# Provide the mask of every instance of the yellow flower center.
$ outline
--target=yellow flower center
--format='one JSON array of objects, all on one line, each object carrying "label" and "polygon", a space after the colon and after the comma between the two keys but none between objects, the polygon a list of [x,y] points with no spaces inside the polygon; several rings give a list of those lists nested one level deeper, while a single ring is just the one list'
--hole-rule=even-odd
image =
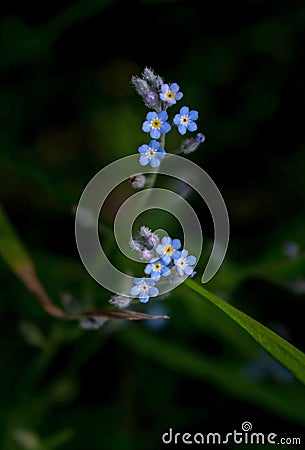
[{"label": "yellow flower center", "polygon": [[168,91],[165,95],[166,98],[170,100],[173,100],[175,97],[175,95],[173,91]]},{"label": "yellow flower center", "polygon": [[160,271],[162,266],[161,265],[160,263],[156,263],[153,265],[154,271]]},{"label": "yellow flower center", "polygon": [[173,253],[173,247],[170,245],[169,245],[165,247],[165,254],[170,255]]},{"label": "yellow flower center", "polygon": [[151,122],[151,127],[156,129],[160,128],[161,124],[161,120],[159,119],[153,119]]}]

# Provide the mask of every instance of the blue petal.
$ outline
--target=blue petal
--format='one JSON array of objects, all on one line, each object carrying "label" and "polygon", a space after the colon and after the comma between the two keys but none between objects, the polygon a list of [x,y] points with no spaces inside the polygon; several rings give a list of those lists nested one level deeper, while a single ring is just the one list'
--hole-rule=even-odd
[{"label": "blue petal", "polygon": [[150,132],[150,136],[155,139],[158,139],[161,135],[160,131],[159,130],[155,128],[151,128]]},{"label": "blue petal", "polygon": [[171,271],[167,266],[164,266],[163,268],[162,266],[161,273],[164,277],[165,276],[169,276]]},{"label": "blue petal", "polygon": [[192,273],[193,269],[193,267],[187,266],[184,268],[184,273],[188,275],[190,275]]},{"label": "blue petal", "polygon": [[181,267],[177,266],[177,270],[180,276],[183,276],[184,274],[184,273]]},{"label": "blue petal", "polygon": [[153,268],[152,264],[149,264],[145,267],[144,272],[144,273],[150,275],[153,269]]},{"label": "blue petal", "polygon": [[187,125],[187,129],[192,132],[193,131],[197,130],[197,124],[194,122],[189,122]]},{"label": "blue petal", "polygon": [[158,295],[159,294],[159,290],[155,287],[151,287],[149,290],[149,296],[154,297]]},{"label": "blue petal", "polygon": [[159,167],[160,165],[160,160],[156,157],[155,157],[151,159],[150,162],[150,166],[153,168]]},{"label": "blue petal", "polygon": [[139,161],[140,165],[144,166],[148,164],[148,160],[149,161],[147,156],[146,155],[142,155],[141,154],[140,159]]},{"label": "blue petal", "polygon": [[185,106],[183,106],[180,110],[180,115],[188,115],[189,111],[189,108]]},{"label": "blue petal", "polygon": [[164,254],[163,259],[166,265],[167,263],[167,265],[171,262],[171,258],[172,259],[170,255],[165,255]]},{"label": "blue petal", "polygon": [[174,99],[166,99],[166,100],[169,105],[173,105],[176,104],[176,100]]},{"label": "blue petal", "polygon": [[160,258],[156,257],[152,258],[150,261],[150,263],[155,263],[153,262],[159,261]]},{"label": "blue petal", "polygon": [[191,265],[195,265],[196,263],[196,257],[191,255],[190,257],[189,255],[186,259],[187,264],[191,266]]},{"label": "blue petal", "polygon": [[150,147],[157,150],[160,146],[160,143],[157,141],[153,139],[153,140],[150,141],[149,146]]},{"label": "blue petal", "polygon": [[154,286],[155,284],[153,280],[149,278],[147,279],[146,280],[146,284],[149,286]]},{"label": "blue petal", "polygon": [[183,96],[183,93],[182,92],[178,92],[175,96],[175,97],[178,102],[179,99],[180,101]]},{"label": "blue petal", "polygon": [[189,116],[190,120],[194,121],[198,119],[198,111],[194,110],[192,110],[189,112]]},{"label": "blue petal", "polygon": [[167,120],[168,116],[167,112],[166,111],[162,111],[158,113],[158,118],[163,122],[165,122]]},{"label": "blue petal", "polygon": [[149,112],[146,116],[147,121],[149,121],[149,122],[157,118],[157,113],[155,112]]},{"label": "blue petal", "polygon": [[[151,277],[152,280],[156,281],[160,280],[161,275],[160,274],[159,272],[152,272]],[[155,288],[150,288],[149,291],[150,293],[150,289],[154,289]]]},{"label": "blue petal", "polygon": [[172,242],[172,247],[177,250],[181,247],[181,241],[178,239],[173,239]]},{"label": "blue petal", "polygon": [[134,284],[138,285],[143,283],[143,278],[135,278],[134,280]]},{"label": "blue petal", "polygon": [[169,85],[167,84],[163,84],[161,87],[161,91],[162,93],[166,93],[169,89]]},{"label": "blue petal", "polygon": [[142,293],[139,297],[140,302],[143,303],[147,303],[149,300],[149,296],[146,294]]},{"label": "blue petal", "polygon": [[178,130],[181,135],[184,135],[185,134],[187,130],[185,126],[186,125],[181,124],[178,126]]},{"label": "blue petal", "polygon": [[166,133],[170,131],[171,129],[171,125],[167,122],[165,122],[161,124],[160,129],[161,133]]},{"label": "blue petal", "polygon": [[139,294],[140,290],[141,289],[137,286],[133,286],[131,290],[130,291],[130,295],[135,296],[137,296]]},{"label": "blue petal", "polygon": [[181,252],[178,250],[174,250],[171,256],[172,256],[173,259],[176,259],[181,257]]},{"label": "blue petal", "polygon": [[166,154],[165,150],[161,149],[160,148],[157,152],[156,156],[160,159],[163,159],[166,155]]},{"label": "blue petal", "polygon": [[188,255],[188,250],[184,250],[186,249],[182,250],[181,255],[181,257],[186,258]]},{"label": "blue petal", "polygon": [[156,158],[152,158],[150,161],[150,166],[154,168],[159,167],[160,165],[160,161],[159,159],[155,157]]},{"label": "blue petal", "polygon": [[167,99],[166,97],[165,94],[161,93],[160,93],[159,95],[161,100],[165,101],[166,103]]},{"label": "blue petal", "polygon": [[176,114],[173,120],[173,121],[175,125],[179,125],[180,124],[180,120],[181,116],[180,114]]},{"label": "blue petal", "polygon": [[146,153],[149,148],[150,147],[146,144],[141,145],[138,149],[138,152],[141,153]]},{"label": "blue petal", "polygon": [[179,85],[177,83],[173,83],[171,84],[170,85],[170,90],[174,92],[174,93],[178,93],[179,89]]},{"label": "blue petal", "polygon": [[[161,241],[161,243],[165,246],[170,245],[171,243],[171,238],[168,236],[164,236]],[[164,249],[163,250],[164,252]]]},{"label": "blue petal", "polygon": [[169,261],[163,258],[165,257],[163,257],[159,260],[160,262],[163,266],[168,265],[170,261],[168,262]]},{"label": "blue petal", "polygon": [[164,245],[160,244],[158,244],[156,248],[156,252],[161,255],[164,253]]},{"label": "blue petal", "polygon": [[145,121],[142,126],[142,131],[147,132],[149,132],[151,128],[150,122],[146,121]]}]

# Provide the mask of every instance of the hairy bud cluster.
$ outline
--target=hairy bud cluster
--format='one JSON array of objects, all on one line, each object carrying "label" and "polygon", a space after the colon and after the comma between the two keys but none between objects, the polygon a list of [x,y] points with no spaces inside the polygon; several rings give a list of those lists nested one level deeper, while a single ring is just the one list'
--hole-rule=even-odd
[{"label": "hairy bud cluster", "polygon": [[153,70],[146,67],[142,73],[141,77],[137,76],[132,76],[131,81],[134,87],[137,92],[142,98],[145,104],[148,108],[156,110],[161,112],[162,104],[159,95],[160,89],[163,83],[162,78],[158,75],[155,74]]}]

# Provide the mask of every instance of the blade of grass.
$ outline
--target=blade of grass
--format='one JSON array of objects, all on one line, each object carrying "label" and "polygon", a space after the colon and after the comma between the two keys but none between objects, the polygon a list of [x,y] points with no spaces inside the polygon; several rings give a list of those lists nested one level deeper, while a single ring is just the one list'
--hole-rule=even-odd
[{"label": "blade of grass", "polygon": [[229,317],[243,329],[270,354],[286,368],[300,381],[305,385],[305,354],[284,339],[268,328],[246,314],[240,311],[235,307],[219,298],[198,284],[191,280],[186,280],[186,285],[199,295],[204,301],[208,301]]}]

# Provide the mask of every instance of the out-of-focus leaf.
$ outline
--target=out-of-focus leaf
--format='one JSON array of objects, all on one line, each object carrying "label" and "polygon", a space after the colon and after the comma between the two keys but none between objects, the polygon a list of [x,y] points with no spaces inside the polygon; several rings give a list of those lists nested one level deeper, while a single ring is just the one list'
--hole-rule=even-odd
[{"label": "out-of-focus leaf", "polygon": [[[148,358],[177,371],[181,374],[199,379],[206,380],[217,386],[226,392],[232,394],[236,397],[258,405],[275,413],[282,417],[292,419],[300,423],[305,424],[304,399],[300,398],[290,385],[289,390],[284,386],[276,384],[264,386],[247,380],[241,369],[234,363],[225,363],[222,361],[218,361],[206,355],[201,355],[188,348],[182,347],[164,340],[161,340],[152,335],[134,328],[129,328],[120,334],[121,341],[131,349],[142,356]],[[295,389],[301,385],[295,384]],[[294,390],[300,392],[299,388]]]},{"label": "out-of-focus leaf", "polygon": [[20,265],[25,264],[31,265],[32,263],[30,257],[27,252],[14,229],[10,223],[2,207],[0,205],[0,253],[1,255],[12,270],[15,271]]}]

